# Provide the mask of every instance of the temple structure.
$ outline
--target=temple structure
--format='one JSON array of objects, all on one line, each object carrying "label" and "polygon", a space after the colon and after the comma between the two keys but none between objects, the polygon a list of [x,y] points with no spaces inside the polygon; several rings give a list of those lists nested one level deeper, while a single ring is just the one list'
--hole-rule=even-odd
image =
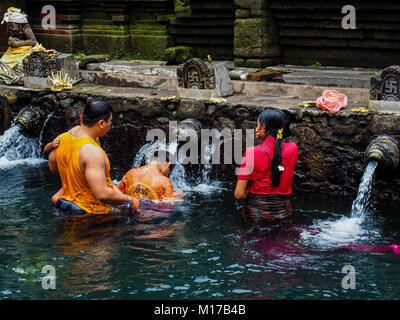
[{"label": "temple structure", "polygon": [[[21,8],[28,14],[32,28],[38,40],[44,46],[64,52],[82,52],[86,54],[108,53],[114,58],[165,60],[165,49],[172,47],[181,47],[181,50],[190,50],[196,56],[211,55],[214,60],[234,60],[237,66],[262,67],[279,63],[309,65],[316,63],[324,65],[360,67],[385,67],[399,64],[400,40],[398,36],[399,6],[398,0],[388,0],[383,3],[371,0],[353,1],[356,12],[355,29],[345,29],[341,24],[346,15],[342,13],[343,1],[271,0],[9,0],[2,0],[0,6],[0,19],[9,5]],[[47,15],[41,11],[45,5],[52,5],[56,10],[56,29],[46,29],[42,28],[42,18]],[[7,46],[4,25],[0,31],[0,51],[5,51]]]}]

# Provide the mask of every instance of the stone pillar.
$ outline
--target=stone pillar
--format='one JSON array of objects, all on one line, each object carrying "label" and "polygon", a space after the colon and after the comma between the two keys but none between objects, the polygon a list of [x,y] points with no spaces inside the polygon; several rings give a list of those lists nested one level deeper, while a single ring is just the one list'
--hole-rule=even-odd
[{"label": "stone pillar", "polygon": [[132,57],[136,59],[155,60],[165,60],[165,49],[171,46],[172,40],[168,31],[170,20],[172,19],[173,9],[173,0],[128,0],[129,4],[128,9],[130,28],[130,42],[132,50],[131,53]]},{"label": "stone pillar", "polygon": [[93,54],[106,53],[111,55],[115,59],[121,58],[132,50],[129,40],[130,34],[129,28],[128,1],[114,0],[82,0],[82,44],[84,53],[89,54]]},{"label": "stone pillar", "polygon": [[235,0],[235,4],[238,8],[235,14],[234,43],[234,61],[236,66],[255,67],[264,67],[270,65],[275,65],[280,63],[281,50],[279,40],[279,36],[278,31],[275,25],[273,17],[269,7],[271,1],[267,0]]}]

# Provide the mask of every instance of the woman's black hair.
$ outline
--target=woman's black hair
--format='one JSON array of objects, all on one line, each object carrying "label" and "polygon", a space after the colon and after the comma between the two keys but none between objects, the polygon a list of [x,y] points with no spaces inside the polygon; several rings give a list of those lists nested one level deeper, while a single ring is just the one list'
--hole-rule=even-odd
[{"label": "woman's black hair", "polygon": [[93,98],[89,98],[83,112],[82,119],[82,121],[83,125],[91,127],[99,121],[101,120],[108,121],[112,113],[112,110],[108,102],[101,100]]},{"label": "woman's black hair", "polygon": [[271,136],[276,138],[274,153],[271,162],[271,181],[275,187],[279,186],[280,182],[281,171],[280,168],[282,160],[282,141],[283,143],[282,135],[282,131],[286,124],[286,118],[285,114],[282,110],[270,107],[264,110],[259,116],[259,120],[261,125],[265,125],[267,133],[269,131]]}]

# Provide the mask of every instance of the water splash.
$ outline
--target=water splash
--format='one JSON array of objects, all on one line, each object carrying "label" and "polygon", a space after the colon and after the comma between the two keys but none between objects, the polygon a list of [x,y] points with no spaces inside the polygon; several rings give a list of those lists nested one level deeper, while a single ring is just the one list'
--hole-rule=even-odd
[{"label": "water splash", "polygon": [[40,151],[38,146],[39,142],[39,138],[33,138],[27,137],[22,134],[22,128],[20,124],[13,124],[8,130],[7,129],[1,137],[0,135],[0,157],[9,161],[12,161],[24,159],[35,159],[40,158]]},{"label": "water splash", "polygon": [[370,241],[376,238],[379,238],[379,232],[371,226],[365,226],[364,224],[367,213],[371,191],[374,172],[378,164],[376,161],[371,161],[367,165],[359,186],[357,198],[353,202],[351,212],[349,217],[343,217],[337,220],[320,220],[316,222],[310,227],[303,230],[300,235],[303,242],[310,243],[310,242],[319,246],[335,246],[340,244],[349,243],[362,240],[366,240]]},{"label": "water splash", "polygon": [[220,139],[221,135],[220,133],[216,136],[218,143],[209,143],[204,145],[202,155],[202,161],[203,165],[201,170],[202,182],[207,184],[211,182],[212,160],[212,158],[216,150],[221,147],[223,141],[224,140]]},{"label": "water splash", "polygon": [[153,140],[153,141],[147,143],[142,146],[137,153],[134,159],[134,161],[132,165],[132,168],[136,168],[141,166],[142,164],[143,159],[144,159],[150,146],[156,143],[157,142]]},{"label": "water splash", "polygon": [[215,189],[220,189],[221,187],[219,182],[211,181],[212,157],[217,148],[221,145],[221,141],[217,144],[206,144],[203,150],[203,164],[199,177],[189,182],[184,165],[186,158],[186,154],[183,152],[179,152],[180,143],[177,141],[173,141],[169,143],[157,140],[158,141],[152,141],[145,144],[141,147],[135,156],[132,166],[134,168],[147,164],[154,159],[155,155],[165,152],[171,153],[175,161],[175,165],[169,177],[175,188],[185,191],[210,192]]},{"label": "water splash", "polygon": [[186,156],[183,152],[178,152],[178,143],[177,141],[170,144],[172,144],[171,152],[176,155],[177,153],[176,161],[175,165],[169,177],[171,181],[173,184],[174,188],[179,189],[185,191],[187,191],[191,189],[191,185],[188,183],[185,168],[183,164]]},{"label": "water splash", "polygon": [[364,173],[359,186],[357,197],[353,202],[350,217],[359,218],[363,221],[367,212],[371,190],[372,183],[375,170],[378,164],[378,161],[370,161],[367,166]]},{"label": "water splash", "polygon": [[[56,112],[54,111],[50,113],[45,120],[39,136],[39,149],[40,151],[43,150],[43,136],[44,130],[47,124],[47,123],[53,115]],[[43,152],[42,152],[41,156],[42,154],[42,158],[43,156]]]}]

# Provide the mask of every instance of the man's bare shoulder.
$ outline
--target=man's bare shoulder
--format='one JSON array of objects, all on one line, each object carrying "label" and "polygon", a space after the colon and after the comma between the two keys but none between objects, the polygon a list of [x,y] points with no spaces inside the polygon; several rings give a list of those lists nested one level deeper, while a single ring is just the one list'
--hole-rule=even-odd
[{"label": "man's bare shoulder", "polygon": [[94,145],[89,143],[81,147],[79,155],[80,159],[84,161],[90,160],[91,161],[101,160],[102,161],[105,159],[103,151],[98,147]]}]

